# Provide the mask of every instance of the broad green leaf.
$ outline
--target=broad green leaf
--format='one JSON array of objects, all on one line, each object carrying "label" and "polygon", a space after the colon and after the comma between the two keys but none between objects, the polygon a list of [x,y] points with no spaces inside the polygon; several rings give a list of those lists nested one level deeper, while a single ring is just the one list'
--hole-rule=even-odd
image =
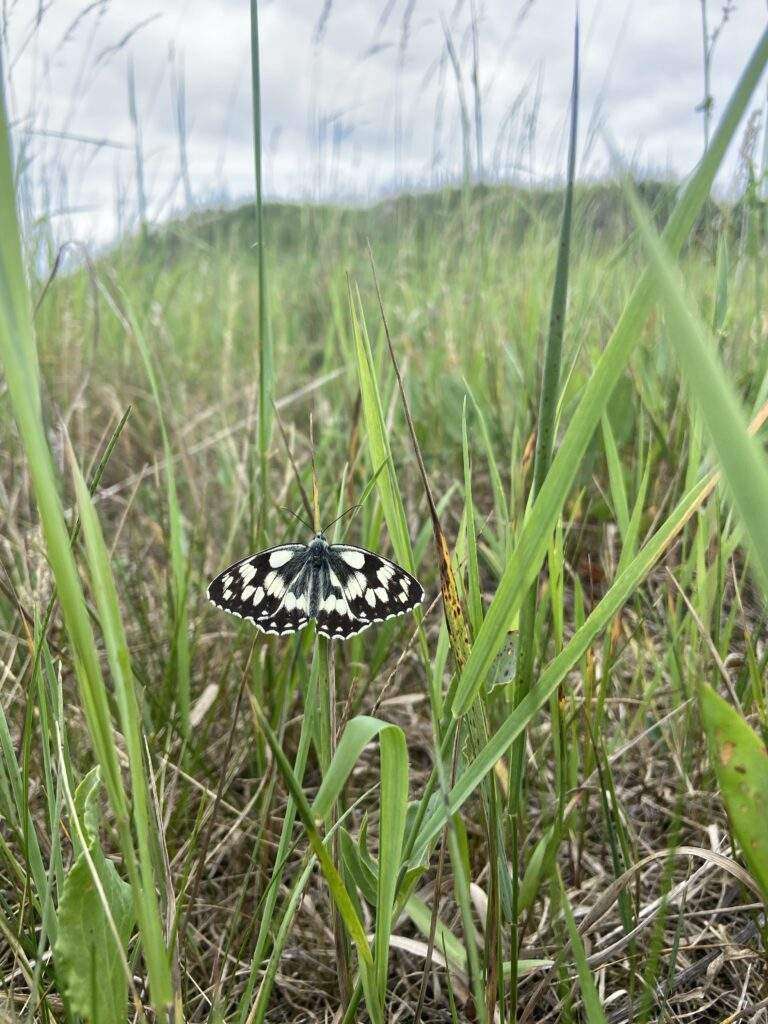
[{"label": "broad green leaf", "polygon": [[735,710],[707,684],[701,684],[699,698],[703,722],[708,738],[715,771],[734,834],[739,842],[745,861],[768,901],[768,787],[768,749],[739,713]]},{"label": "broad green leaf", "polygon": [[380,745],[381,790],[379,833],[379,864],[378,868],[374,959],[378,990],[382,1005],[385,993],[392,915],[402,859],[402,850],[408,799],[408,758],[404,734],[399,727],[371,717],[359,716],[348,723],[311,809],[316,819],[325,817],[340,793],[365,746],[377,737]]},{"label": "broad green leaf", "polygon": [[124,1024],[127,1018],[127,973],[126,950],[134,920],[131,887],[121,879],[113,863],[105,857],[98,841],[100,776],[97,766],[81,782],[75,794],[75,805],[89,854],[120,941],[118,945],[85,852],[80,852],[66,877],[58,910],[58,934],[54,950],[55,966],[72,1012],[95,1024]]}]

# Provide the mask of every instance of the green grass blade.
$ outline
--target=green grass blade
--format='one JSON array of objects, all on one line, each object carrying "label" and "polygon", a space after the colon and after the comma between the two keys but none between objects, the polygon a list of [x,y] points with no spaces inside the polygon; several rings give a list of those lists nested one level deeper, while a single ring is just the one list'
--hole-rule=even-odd
[{"label": "green grass blade", "polygon": [[467,605],[470,623],[474,634],[479,630],[482,619],[482,607],[477,549],[477,542],[475,522],[470,454],[467,426],[467,408],[465,399],[462,418],[462,438],[465,504],[464,515],[468,585],[467,590]]},{"label": "green grass blade", "polygon": [[396,892],[400,873],[408,798],[408,757],[405,736],[400,727],[390,726],[380,731],[380,772],[381,800],[380,804],[378,881],[374,946],[374,961],[377,987],[382,1007],[385,1003],[389,960],[389,946]]},{"label": "green grass blade", "polygon": [[149,789],[145,766],[139,708],[134,689],[131,661],[108,551],[88,488],[71,450],[70,458],[93,592],[105,645],[131,776],[132,816],[138,844],[139,871],[141,882],[133,894],[142,935],[145,959],[160,971],[167,960],[162,921],[156,892],[161,880],[155,877],[152,838],[154,828]]},{"label": "green grass blade", "polygon": [[627,194],[654,272],[655,281],[667,314],[669,328],[668,337],[674,347],[693,397],[697,401],[700,414],[708,430],[722,468],[724,477],[749,536],[761,579],[764,595],[768,595],[768,534],[764,526],[768,520],[768,463],[757,441],[749,435],[747,418],[734,387],[729,381],[712,341],[705,338],[705,329],[691,309],[681,283],[679,274],[631,187],[627,186]]},{"label": "green grass blade", "polygon": [[[505,639],[508,626],[539,569],[549,537],[591,438],[624,369],[651,307],[653,292],[650,272],[646,271],[636,286],[589,381],[510,558],[461,677],[453,708],[454,715],[462,715],[472,703]],[[707,197],[714,178],[768,60],[768,30],[765,30],[736,87],[706,153],[688,182],[662,235],[671,252],[679,251]]]},{"label": "green grass blade", "polygon": [[146,370],[157,412],[163,446],[168,513],[172,608],[172,631],[173,635],[171,669],[178,707],[182,736],[187,740],[190,735],[190,655],[188,609],[188,580],[189,570],[186,535],[181,507],[179,502],[174,460],[159,383],[151,351],[135,316],[126,300],[127,324],[137,344]]},{"label": "green grass blade", "polygon": [[533,717],[548,700],[571,669],[578,663],[594,640],[608,625],[674,538],[689,520],[711,487],[711,481],[704,481],[688,492],[678,504],[665,522],[621,574],[559,655],[551,661],[532,690],[528,693],[461,774],[449,794],[447,811],[438,807],[425,820],[413,848],[413,860],[419,861],[446,823],[446,813],[455,813],[522,732]]},{"label": "green grass blade", "polygon": [[251,0],[250,6],[251,22],[251,55],[255,178],[258,261],[259,325],[259,382],[258,443],[261,465],[261,484],[265,498],[267,482],[266,467],[272,431],[274,388],[274,354],[268,314],[268,304],[263,199],[263,176],[262,153],[260,63],[258,0]]},{"label": "green grass blade", "polygon": [[364,321],[359,296],[350,286],[350,304],[358,374],[369,454],[371,472],[382,466],[377,478],[377,487],[396,559],[410,572],[414,571],[414,561],[401,492],[398,485],[384,415],[382,397],[377,380],[371,347]]},{"label": "green grass blade", "polygon": [[588,1024],[607,1024],[605,1014],[599,999],[595,983],[587,961],[587,957],[581,937],[576,926],[572,910],[562,880],[558,872],[561,903],[572,950],[575,958],[586,1018]]},{"label": "green grass blade", "polygon": [[324,874],[333,898],[351,938],[357,949],[362,964],[372,968],[373,959],[364,929],[349,894],[315,825],[315,819],[323,817],[322,813],[318,813],[316,804],[311,808],[273,730],[253,696],[249,694],[255,718],[271,749],[279,771],[295,803],[297,812],[305,828],[309,842]]}]

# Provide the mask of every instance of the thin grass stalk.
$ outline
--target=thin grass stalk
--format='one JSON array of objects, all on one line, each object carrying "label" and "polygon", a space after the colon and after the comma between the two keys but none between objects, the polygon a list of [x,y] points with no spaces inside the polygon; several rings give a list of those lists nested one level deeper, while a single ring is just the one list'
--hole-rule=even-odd
[{"label": "thin grass stalk", "polygon": [[134,153],[137,195],[137,207],[140,230],[142,239],[146,238],[147,222],[147,202],[144,175],[144,163],[143,146],[140,121],[138,115],[135,80],[135,71],[132,57],[129,57],[127,75],[129,117],[133,128],[134,140]]},{"label": "thin grass stalk", "polygon": [[[272,405],[274,394],[274,358],[268,311],[267,278],[263,200],[262,129],[258,0],[251,0],[250,6],[251,36],[251,60],[252,82],[256,220],[258,257],[258,293],[259,371],[258,444],[260,474],[259,478],[262,491],[258,523],[258,530],[263,531],[266,517],[268,484],[268,458],[272,427]],[[255,508],[255,496],[251,495],[252,533],[256,537]],[[253,473],[252,481],[257,478]]]},{"label": "thin grass stalk", "polygon": [[[293,830],[296,818],[296,805],[293,798],[289,797],[275,858],[275,865],[266,891],[256,944],[252,956],[248,983],[240,1003],[240,1024],[261,1024],[267,1009],[271,982],[266,978],[262,981],[252,1011],[248,1013],[257,974],[268,948],[270,931],[280,888],[281,876],[293,838]],[[294,765],[294,774],[300,783],[303,779],[312,738],[316,725],[315,719],[316,695],[319,675],[321,671],[319,646],[316,645],[307,688],[304,698],[304,713]]]},{"label": "thin grass stalk", "polygon": [[[550,466],[553,448],[556,416],[560,393],[562,346],[567,305],[573,199],[576,165],[579,93],[579,23],[577,17],[574,34],[573,68],[567,177],[547,340],[541,386],[531,494],[532,502],[538,497]],[[538,582],[534,580],[522,605],[518,641],[515,704],[526,696],[532,684]],[[514,856],[512,860],[513,907],[517,905],[519,882],[519,827],[522,793],[524,735],[520,735],[512,749],[510,775],[510,823]],[[510,979],[511,1017],[515,1017],[517,1002],[517,962],[518,956],[517,923],[515,919],[511,924],[511,974]]]}]

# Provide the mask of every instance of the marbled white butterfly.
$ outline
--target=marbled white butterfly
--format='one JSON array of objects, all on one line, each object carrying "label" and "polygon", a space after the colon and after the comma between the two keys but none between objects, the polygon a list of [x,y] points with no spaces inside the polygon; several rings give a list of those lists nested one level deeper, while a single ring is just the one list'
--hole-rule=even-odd
[{"label": "marbled white butterfly", "polygon": [[299,543],[279,545],[236,562],[216,577],[208,587],[208,597],[215,606],[250,621],[265,633],[280,635],[294,632],[304,627],[310,619],[315,619],[318,632],[328,638],[345,639],[361,632],[373,624],[410,611],[423,600],[424,591],[416,579],[394,562],[362,548],[345,544],[329,544],[322,532],[318,533],[309,545]]}]

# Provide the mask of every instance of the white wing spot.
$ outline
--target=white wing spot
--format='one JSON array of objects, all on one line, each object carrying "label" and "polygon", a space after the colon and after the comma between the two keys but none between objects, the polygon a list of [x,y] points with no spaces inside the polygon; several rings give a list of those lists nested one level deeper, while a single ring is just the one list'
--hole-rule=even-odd
[{"label": "white wing spot", "polygon": [[264,599],[265,593],[263,587],[259,586],[256,590],[253,597],[253,605],[256,606]]},{"label": "white wing spot", "polygon": [[349,609],[346,601],[340,597],[336,598],[335,605],[336,610],[339,614],[344,615],[349,615]]},{"label": "white wing spot", "polygon": [[376,595],[382,603],[386,602],[388,597],[387,592],[383,587],[380,587],[375,590]]},{"label": "white wing spot", "polygon": [[290,550],[276,550],[269,557],[269,565],[273,568],[278,568],[290,561],[293,556],[293,552]]},{"label": "white wing spot", "polygon": [[256,573],[256,569],[255,566],[249,563],[245,563],[239,567],[240,576],[242,577],[244,583],[248,584]]},{"label": "white wing spot", "polygon": [[223,593],[223,599],[228,600],[232,597],[232,593],[231,589],[226,589]]},{"label": "white wing spot", "polygon": [[365,557],[363,553],[354,549],[350,549],[341,552],[341,557],[352,569],[361,569],[363,566],[365,561]]},{"label": "white wing spot", "polygon": [[370,606],[374,607],[376,603],[376,596],[373,589],[370,588],[365,591],[365,599]]},{"label": "white wing spot", "polygon": [[281,577],[276,572],[271,572],[265,579],[265,589],[267,594],[275,596],[281,596],[285,591],[285,584]]},{"label": "white wing spot", "polygon": [[249,584],[243,588],[241,598],[243,601],[247,601],[255,591],[255,587]]},{"label": "white wing spot", "polygon": [[384,564],[377,570],[377,575],[382,585],[386,587],[394,573],[390,566]]},{"label": "white wing spot", "polygon": [[296,596],[291,592],[286,594],[284,601],[284,606],[287,611],[292,611],[296,606]]}]

